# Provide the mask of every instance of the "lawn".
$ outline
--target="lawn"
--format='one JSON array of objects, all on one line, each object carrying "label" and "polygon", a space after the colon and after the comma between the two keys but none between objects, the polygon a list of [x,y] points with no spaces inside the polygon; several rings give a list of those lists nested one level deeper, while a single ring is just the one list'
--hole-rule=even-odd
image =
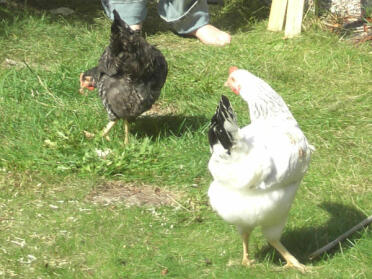
[{"label": "lawn", "polygon": [[[310,253],[329,242],[371,214],[372,186],[371,175],[372,145],[372,47],[367,44],[353,45],[321,27],[317,20],[308,16],[304,23],[305,31],[298,38],[283,40],[283,34],[266,31],[269,8],[258,1],[229,0],[223,8],[212,8],[212,22],[234,36],[231,45],[221,48],[204,46],[196,40],[177,36],[158,18],[153,3],[144,27],[147,39],[162,51],[169,63],[169,75],[155,109],[132,124],[130,143],[124,146],[122,125],[114,127],[110,142],[100,138],[86,139],[83,130],[98,133],[107,123],[107,115],[95,91],[86,96],[78,94],[80,73],[95,65],[109,39],[110,22],[104,15],[99,1],[33,1],[6,1],[0,7],[0,278],[299,278],[369,278],[372,273],[372,230],[364,229],[354,234],[341,245],[318,258],[309,261]],[[207,134],[209,122],[222,93],[229,96],[242,126],[250,123],[246,103],[223,86],[231,65],[247,69],[267,81],[286,101],[308,139],[316,148],[309,170],[296,196],[282,239],[287,248],[311,270],[303,275],[294,270],[282,270],[283,260],[265,241],[259,229],[254,232],[249,246],[257,263],[251,268],[241,267],[241,241],[236,229],[222,221],[211,209],[206,195],[211,178],[206,166],[210,155]],[[48,10],[61,6],[73,8],[75,13],[65,17],[51,14]],[[99,156],[100,151],[109,151],[108,156]]]}]

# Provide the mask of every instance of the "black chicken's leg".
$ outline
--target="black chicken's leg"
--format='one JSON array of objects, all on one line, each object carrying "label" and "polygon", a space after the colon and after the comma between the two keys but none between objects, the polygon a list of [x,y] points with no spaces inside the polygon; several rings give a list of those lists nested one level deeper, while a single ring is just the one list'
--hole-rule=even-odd
[{"label": "black chicken's leg", "polygon": [[128,144],[129,140],[129,124],[127,120],[125,118],[124,121],[124,129],[125,133],[124,144]]},{"label": "black chicken's leg", "polygon": [[110,121],[106,126],[104,130],[103,130],[101,135],[103,136],[101,137],[105,137],[107,141],[108,140],[109,141],[110,140],[108,136],[107,135],[114,125],[116,124],[117,120],[113,121]]}]

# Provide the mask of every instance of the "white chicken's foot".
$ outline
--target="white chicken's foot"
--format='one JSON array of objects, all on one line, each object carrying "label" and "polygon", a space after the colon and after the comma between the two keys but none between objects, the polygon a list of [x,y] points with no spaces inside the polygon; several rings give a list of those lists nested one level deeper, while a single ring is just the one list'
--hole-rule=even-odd
[{"label": "white chicken's foot", "polygon": [[109,131],[110,131],[115,124],[116,124],[117,120],[113,121],[110,121],[106,126],[104,130],[102,131],[101,135],[103,138],[104,136],[106,140],[110,141],[110,138],[108,136]]},{"label": "white chicken's foot", "polygon": [[127,120],[125,118],[124,121],[124,129],[125,133],[124,144],[128,144],[129,140],[129,124]]},{"label": "white chicken's foot", "polygon": [[286,268],[295,268],[301,272],[304,273],[306,272],[306,266],[302,264],[287,250],[279,240],[275,241],[269,241],[269,242],[283,257],[286,260],[287,264],[283,267]]},{"label": "white chicken's foot", "polygon": [[241,264],[248,267],[253,265],[255,262],[255,260],[251,260],[247,257],[243,257],[242,262]]},{"label": "white chicken's foot", "polygon": [[243,254],[242,265],[247,266],[251,266],[254,262],[254,260],[250,260],[248,254],[249,256],[248,250],[249,246],[248,248],[250,233],[245,232],[241,234],[243,242]]}]

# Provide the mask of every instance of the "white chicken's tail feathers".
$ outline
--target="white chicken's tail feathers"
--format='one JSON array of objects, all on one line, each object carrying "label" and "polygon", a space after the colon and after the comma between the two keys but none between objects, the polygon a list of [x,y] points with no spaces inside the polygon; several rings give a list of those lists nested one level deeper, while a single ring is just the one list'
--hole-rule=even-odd
[{"label": "white chicken's tail feathers", "polygon": [[237,123],[236,116],[228,98],[222,94],[221,99],[216,111],[211,120],[208,136],[209,142],[211,147],[219,142],[229,153],[234,143],[235,143],[239,128]]}]

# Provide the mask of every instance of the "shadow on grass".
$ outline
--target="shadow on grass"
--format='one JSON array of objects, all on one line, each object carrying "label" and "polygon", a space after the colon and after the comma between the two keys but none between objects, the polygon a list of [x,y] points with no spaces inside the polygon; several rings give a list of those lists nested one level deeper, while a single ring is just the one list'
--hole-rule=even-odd
[{"label": "shadow on grass", "polygon": [[[50,10],[62,7],[66,7],[74,10],[74,14],[63,17],[66,21],[72,24],[86,23],[93,24],[96,17],[104,17],[103,9],[100,0],[80,0],[76,1],[72,0],[16,0],[14,1],[8,0],[0,5],[0,17],[7,20],[11,24],[16,21],[15,18],[21,18],[30,14],[41,17]],[[256,0],[225,0],[225,6],[209,6],[210,15],[211,19],[211,23],[224,30],[231,32],[242,29],[248,29],[251,22],[259,21],[268,18],[270,7],[268,1]],[[156,1],[149,1],[147,6],[148,8],[148,14],[143,27],[144,32],[149,35],[161,32],[165,32],[171,30],[171,25],[163,21],[159,16],[157,10],[157,5]],[[59,15],[51,15],[52,21],[57,20],[62,16]]]},{"label": "shadow on grass", "polygon": [[[1,18],[9,20],[10,22],[14,22],[14,18],[19,18],[33,14],[31,15],[43,17],[43,14],[53,9],[62,7],[66,7],[72,9],[74,13],[65,17],[66,21],[71,22],[81,22],[94,23],[94,19],[99,16],[102,16],[103,12],[103,9],[99,1],[91,0],[80,0],[76,1],[72,0],[52,0],[54,1],[46,0],[17,0],[13,1],[7,0],[6,2],[0,5],[0,14]],[[61,15],[51,15],[52,20],[57,19]]]},{"label": "shadow on grass", "polygon": [[154,116],[150,115],[146,116],[142,116],[136,119],[135,124],[131,128],[131,133],[137,134],[137,137],[150,137],[154,139],[160,136],[177,136],[177,137],[181,136],[186,132],[193,132],[198,130],[202,127],[209,123],[209,119],[202,116],[196,116],[174,115],[169,114],[169,115]]},{"label": "shadow on grass", "polygon": [[[367,216],[359,210],[355,208],[337,203],[326,202],[321,204],[320,207],[328,212],[331,216],[327,222],[321,226],[317,227],[305,227],[298,230],[286,232],[282,237],[281,240],[284,246],[301,262],[305,264],[322,260],[322,255],[312,260],[309,259],[310,254],[332,241],[366,218]],[[279,263],[284,261],[278,253],[272,247],[268,245],[258,252],[256,256],[262,261],[270,252],[274,262]],[[361,237],[359,232],[356,232],[347,238],[352,242],[354,242]],[[338,245],[325,253],[331,257],[340,250]],[[342,244],[342,247],[344,251],[350,248],[346,239]]]},{"label": "shadow on grass", "polygon": [[246,31],[250,30],[253,23],[268,19],[269,14],[270,10],[270,6],[269,1],[255,0],[229,0],[225,1],[225,6],[218,10],[214,9],[210,9],[211,17],[211,23],[224,30],[234,33],[239,30],[242,31]]},{"label": "shadow on grass", "polygon": [[[16,23],[19,18],[26,17],[30,15],[42,18],[45,14],[49,15],[52,22],[57,21],[62,18],[67,22],[78,25],[83,23],[94,24],[96,18],[102,18],[106,17],[100,0],[80,0],[76,1],[72,0],[56,0],[52,1],[48,0],[18,0],[14,1],[8,0],[8,1],[0,5],[0,18],[4,19],[11,24]],[[148,15],[144,23],[143,29],[146,34],[153,34],[159,32],[164,32],[170,30],[170,25],[166,24],[159,16],[157,12],[157,7],[155,1],[149,1],[148,6]],[[49,14],[50,10],[59,8],[64,7],[72,9],[74,13],[66,16]]]}]

